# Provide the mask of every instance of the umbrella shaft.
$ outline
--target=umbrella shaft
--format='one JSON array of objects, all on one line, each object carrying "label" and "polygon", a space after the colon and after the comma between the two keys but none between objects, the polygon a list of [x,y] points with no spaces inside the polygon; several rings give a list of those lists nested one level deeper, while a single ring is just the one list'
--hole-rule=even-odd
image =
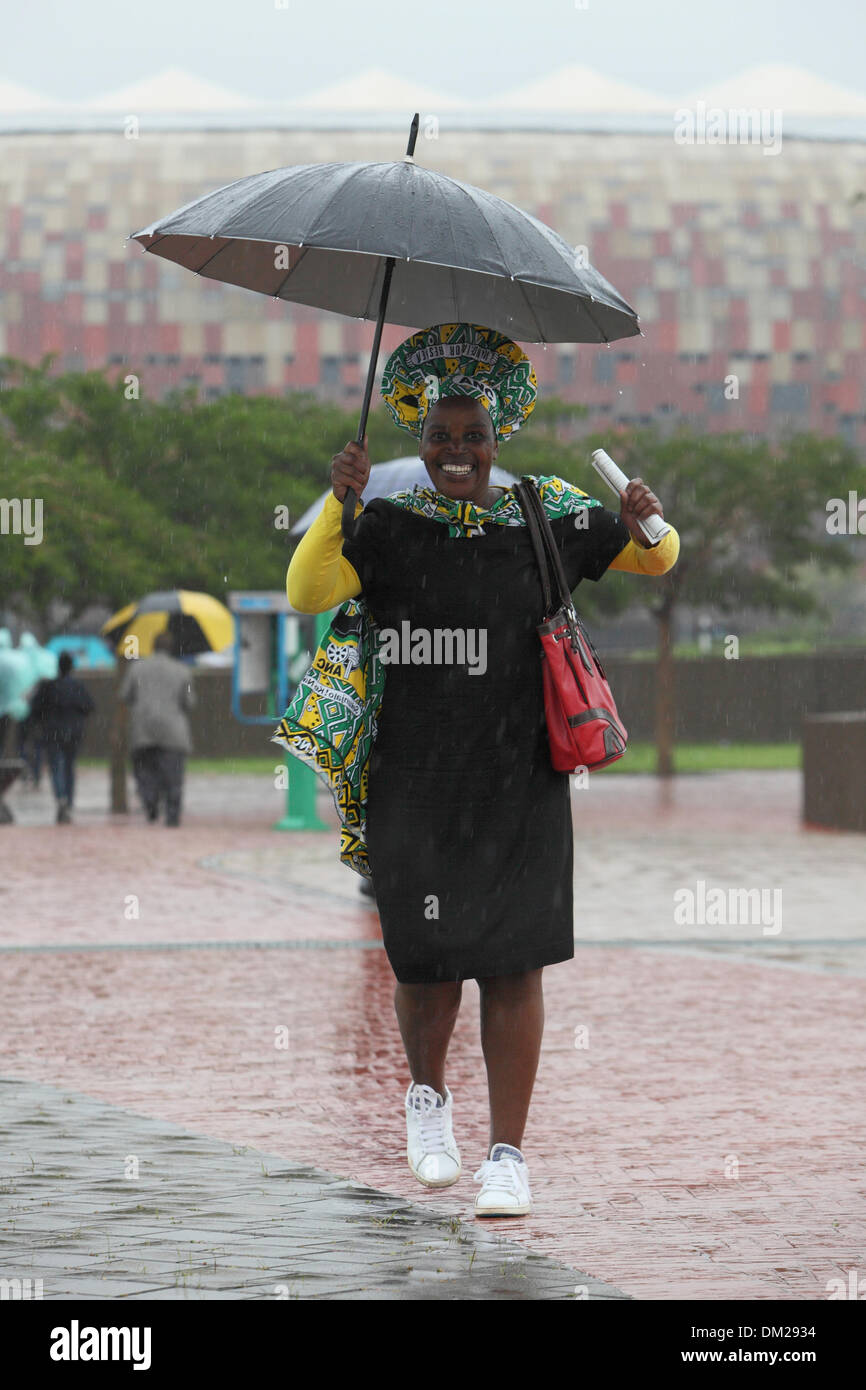
[{"label": "umbrella shaft", "polygon": [[[391,279],[395,263],[395,257],[387,257],[386,262],[375,332],[368,369],[356,443],[363,444],[379,353],[382,331],[385,320]],[[342,527],[344,536],[350,537],[354,530],[354,518],[355,508],[358,498],[353,489],[348,489],[343,503]]]}]

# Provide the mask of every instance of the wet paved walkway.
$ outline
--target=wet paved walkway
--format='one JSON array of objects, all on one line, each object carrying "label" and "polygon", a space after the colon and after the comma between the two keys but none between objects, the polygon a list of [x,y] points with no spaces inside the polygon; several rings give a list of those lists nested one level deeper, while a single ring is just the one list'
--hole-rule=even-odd
[{"label": "wet paved walkway", "polygon": [[[268,777],[193,778],[185,822],[177,831],[104,814],[105,773],[83,770],[76,825],[54,827],[47,795],[12,793],[18,824],[0,830],[0,979],[4,1076],[74,1096],[67,1110],[94,1103],[112,1181],[128,1191],[119,1166],[151,1137],[161,1193],[177,1188],[179,1233],[190,1219],[181,1180],[197,1185],[194,1206],[238,1215],[249,1192],[254,1245],[289,1194],[300,1240],[311,1188],[341,1191],[337,1205],[320,1212],[324,1231],[312,1264],[294,1262],[292,1235],[252,1288],[229,1272],[233,1259],[262,1257],[232,1240],[214,1275],[236,1280],[233,1294],[208,1283],[198,1296],[265,1296],[275,1270],[300,1267],[323,1280],[312,1297],[574,1297],[574,1286],[598,1280],[590,1295],[644,1299],[826,1299],[830,1280],[866,1273],[866,1181],[862,1161],[866,858],[863,837],[800,830],[798,773],[682,776],[665,802],[653,779],[599,775],[575,794],[576,955],[545,973],[547,1032],[525,1143],[536,1207],[531,1217],[482,1223],[472,1218],[473,1171],[486,1152],[486,1087],[478,1037],[478,989],[469,982],[448,1061],[464,1174],[458,1185],[437,1193],[420,1187],[406,1168],[402,1099],[409,1079],[392,1008],[393,983],[374,912],[338,859],[336,834],[278,834],[269,828],[283,806]],[[389,1244],[363,1293],[336,1258],[339,1249],[366,1249],[382,1211],[395,1208],[422,1233],[432,1259],[446,1259],[444,1229],[481,1244],[473,1272],[503,1239],[542,1260],[524,1269],[523,1291],[481,1292],[454,1272],[475,1247],[445,1240],[454,1257],[438,1281],[409,1273],[405,1250]],[[728,889],[780,890],[781,932],[769,921],[682,924],[674,919],[673,896],[702,882]],[[35,1172],[57,1172],[56,1127],[18,1129],[10,1171],[4,1119],[4,1174]],[[237,1179],[235,1206],[223,1194],[232,1146],[247,1148],[251,1167],[282,1173],[278,1196],[255,1196],[251,1170]],[[358,1186],[377,1214],[354,1246],[344,1230],[346,1192]],[[35,1246],[21,1215],[4,1225],[3,1271]],[[96,1189],[79,1168],[54,1200],[87,1210]],[[156,1217],[145,1235],[164,1254],[174,1237]],[[2,1087],[28,1108],[28,1087]],[[160,1297],[189,1296],[167,1278]],[[176,1127],[189,1136],[171,1153]],[[18,1189],[26,1207],[38,1187]]]},{"label": "wet paved walkway", "polygon": [[0,1082],[0,1186],[4,1195],[3,1233],[0,1242],[0,1277],[31,1281],[21,1286],[47,1299],[264,1299],[599,1300],[625,1296],[477,1224],[472,1226],[381,1192],[258,1150],[224,1143],[76,1094],[30,1082]]}]

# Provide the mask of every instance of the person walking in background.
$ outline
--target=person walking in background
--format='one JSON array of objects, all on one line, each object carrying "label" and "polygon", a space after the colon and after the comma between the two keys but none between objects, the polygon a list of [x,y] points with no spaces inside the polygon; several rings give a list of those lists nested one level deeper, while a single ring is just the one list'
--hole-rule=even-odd
[{"label": "person walking in background", "polygon": [[19,721],[17,728],[17,757],[26,763],[26,774],[23,784],[35,791],[40,790],[44,750],[42,740],[40,720],[33,713],[34,690],[28,698],[29,709],[26,718]]},{"label": "person walking in background", "polygon": [[57,824],[70,823],[75,787],[75,762],[84,731],[85,720],[94,710],[94,700],[84,684],[70,674],[74,663],[70,652],[62,651],[58,660],[58,674],[57,678],[44,680],[37,686],[31,701],[28,721],[37,732],[40,745],[47,757],[57,806]]},{"label": "person walking in background", "polygon": [[173,656],[173,639],[167,631],[156,636],[152,657],[132,661],[122,683],[118,696],[131,710],[129,744],[138,791],[149,822],[159,818],[160,802],[165,800],[166,826],[179,826],[186,755],[192,751],[188,713],[195,705],[189,668]]}]

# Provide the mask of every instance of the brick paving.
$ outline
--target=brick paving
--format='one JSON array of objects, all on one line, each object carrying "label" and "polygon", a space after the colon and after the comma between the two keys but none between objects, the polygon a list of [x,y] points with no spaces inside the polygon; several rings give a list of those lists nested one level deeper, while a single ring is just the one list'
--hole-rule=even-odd
[{"label": "brick paving", "polygon": [[[406,1168],[402,1097],[409,1079],[392,1008],[393,979],[381,946],[377,915],[336,857],[336,834],[284,834],[270,828],[283,806],[268,777],[192,777],[184,823],[177,831],[105,815],[105,772],[83,769],[76,825],[54,827],[47,795],[15,790],[10,799],[19,823],[0,829],[0,979],[5,1077],[80,1096],[217,1144],[249,1147],[294,1173],[315,1170],[410,1206],[413,1216],[511,1242],[558,1267],[550,1277],[600,1280],[599,1296],[645,1299],[826,1299],[830,1280],[866,1272],[866,1182],[862,1162],[866,864],[862,836],[804,831],[799,826],[799,773],[682,776],[665,796],[652,778],[599,775],[575,794],[576,959],[545,972],[547,1030],[525,1144],[536,1205],[532,1217],[481,1223],[472,1219],[472,1172],[486,1152],[486,1087],[478,1037],[477,987],[469,982],[448,1060],[464,1174],[456,1187],[431,1193]],[[674,922],[673,892],[706,883],[781,890],[782,931],[771,936],[757,923],[683,926]],[[445,1281],[439,1295],[382,1280],[385,1294],[346,1291],[337,1261],[332,1296],[473,1297]]]},{"label": "brick paving", "polygon": [[0,1082],[0,1179],[5,1211],[0,1247],[0,1278],[20,1281],[20,1295],[52,1300],[370,1299],[561,1300],[607,1301],[625,1295],[479,1225],[473,1227],[368,1187],[250,1148],[221,1142],[83,1096],[34,1082]]}]

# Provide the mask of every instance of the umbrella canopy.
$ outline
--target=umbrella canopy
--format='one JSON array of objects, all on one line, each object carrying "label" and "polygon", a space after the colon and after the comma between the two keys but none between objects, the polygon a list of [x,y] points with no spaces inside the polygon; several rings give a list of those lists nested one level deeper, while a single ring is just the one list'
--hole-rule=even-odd
[{"label": "umbrella canopy", "polygon": [[193,591],[175,590],[150,594],[118,611],[103,625],[101,632],[120,655],[122,639],[134,635],[138,640],[140,656],[151,655],[155,637],[166,629],[173,636],[175,655],[189,656],[208,651],[220,651],[234,641],[234,621],[231,613],[220,601],[207,594]]},{"label": "umbrella canopy", "polygon": [[[416,484],[431,486],[430,477],[422,460],[416,455],[407,456],[371,467],[369,479],[364,491],[365,501],[387,496],[395,491],[412,488]],[[330,492],[329,488],[310,506],[288,532],[291,537],[300,537],[309,529],[321,511]],[[494,485],[507,487],[516,481],[513,475],[494,465],[490,473],[490,482]]]},{"label": "umbrella canopy", "polygon": [[605,342],[640,333],[636,312],[575,248],[537,218],[489,192],[421,166],[409,155],[403,161],[292,166],[250,176],[203,196],[133,235],[144,249],[204,276],[275,297],[362,319],[377,319],[388,257],[395,261],[388,292],[388,321],[404,325],[468,321],[481,323],[524,342]]},{"label": "umbrella canopy", "polygon": [[[641,333],[636,312],[586,260],[583,247],[575,248],[538,219],[490,193],[417,164],[414,155],[420,116],[414,113],[404,160],[385,163],[341,163],[294,166],[249,176],[199,198],[132,236],[146,250],[212,279],[349,316],[377,320],[356,442],[363,443],[384,321],[413,326],[448,321],[481,323],[514,339],[532,342],[604,342]],[[356,494],[348,488],[343,505],[343,531],[352,534]]]}]

